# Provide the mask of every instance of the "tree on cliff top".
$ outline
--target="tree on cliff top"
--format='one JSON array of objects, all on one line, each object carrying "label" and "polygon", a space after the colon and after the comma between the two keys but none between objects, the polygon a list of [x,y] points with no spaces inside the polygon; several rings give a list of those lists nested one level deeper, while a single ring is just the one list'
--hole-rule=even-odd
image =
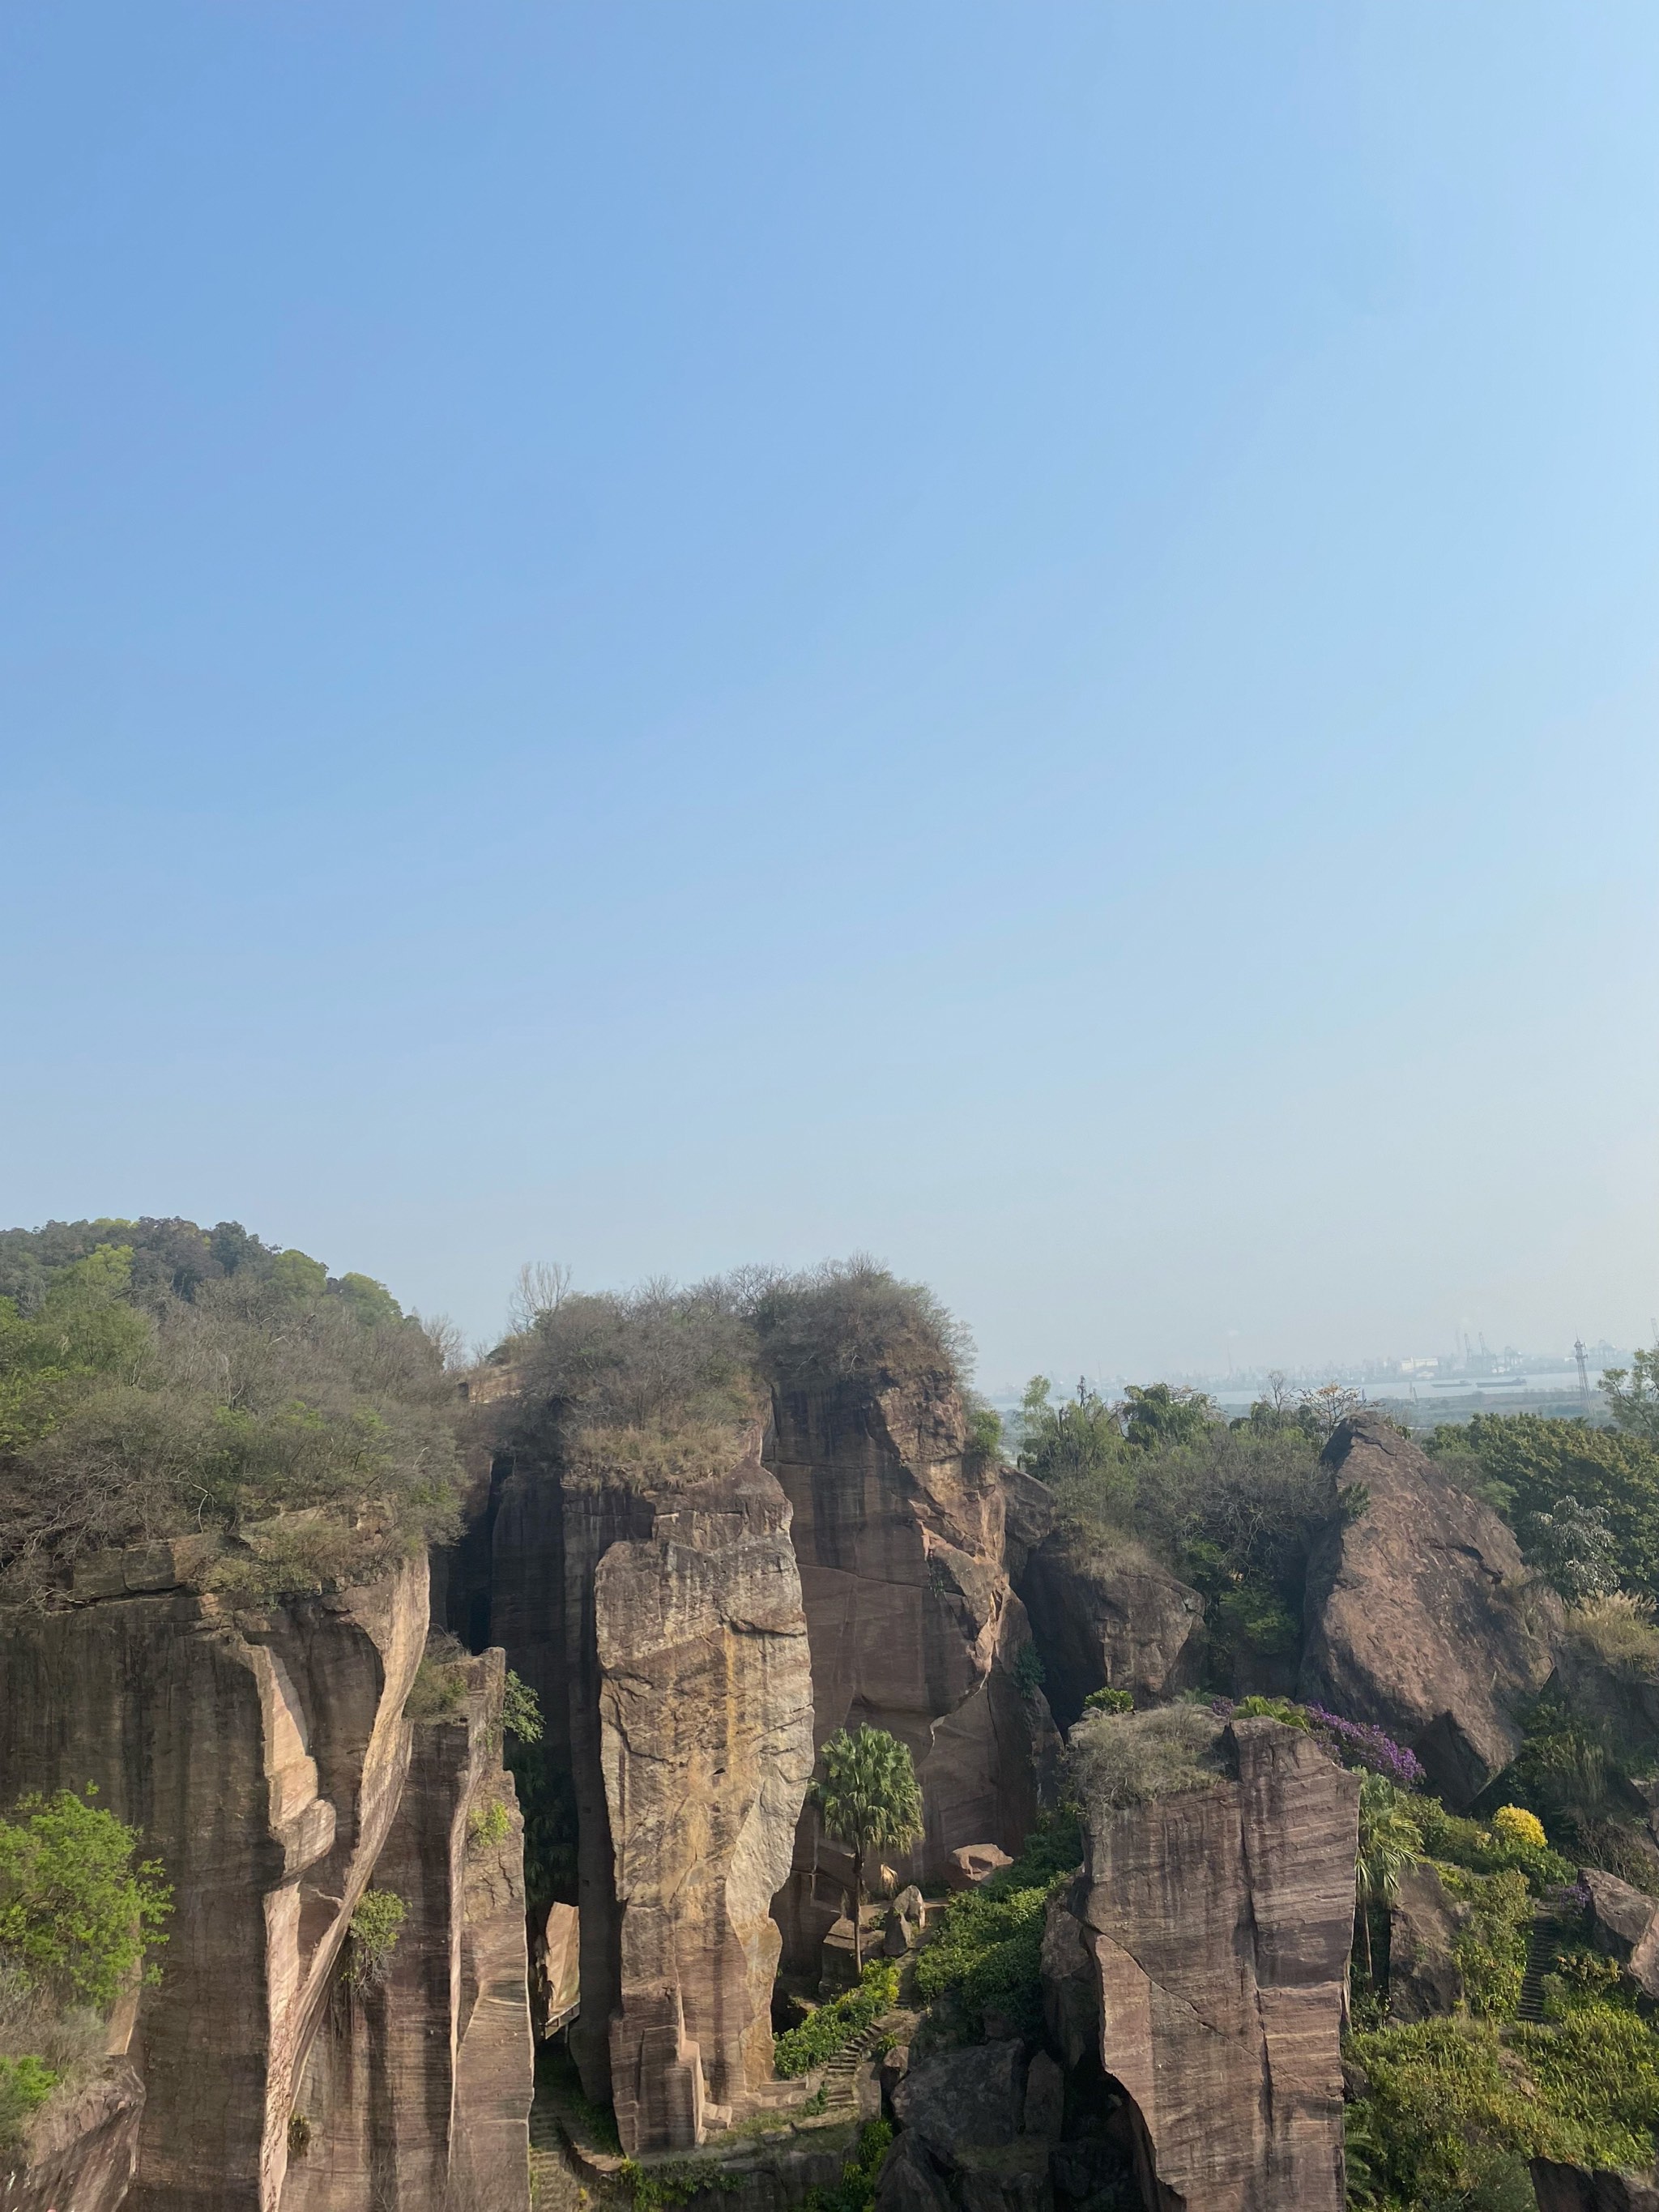
[{"label": "tree on cliff top", "polygon": [[912,1758],[908,1747],[885,1731],[866,1726],[851,1734],[843,1729],[828,1740],[821,1755],[825,1773],[813,1790],[828,1834],[847,1845],[854,1857],[854,1942],[855,1967],[863,1969],[861,1916],[865,1900],[864,1860],[875,1847],[901,1849],[923,1834],[922,1802]]},{"label": "tree on cliff top", "polygon": [[0,1270],[15,1294],[0,1297],[0,1597],[50,1601],[84,1551],[216,1528],[235,1536],[297,1508],[324,1510],[264,1538],[264,1559],[231,1553],[222,1565],[254,1573],[265,1596],[351,1577],[449,1526],[454,1491],[456,1394],[438,1340],[366,1275],[331,1279],[322,1264],[295,1250],[278,1252],[231,1223],[205,1233],[187,1222],[49,1224],[46,1231],[0,1232]]},{"label": "tree on cliff top", "polygon": [[758,1340],[762,1364],[769,1379],[786,1389],[824,1387],[855,1378],[896,1383],[922,1382],[961,1388],[972,1367],[972,1337],[927,1286],[902,1280],[866,1255],[796,1273],[763,1275],[742,1285],[742,1304]]}]

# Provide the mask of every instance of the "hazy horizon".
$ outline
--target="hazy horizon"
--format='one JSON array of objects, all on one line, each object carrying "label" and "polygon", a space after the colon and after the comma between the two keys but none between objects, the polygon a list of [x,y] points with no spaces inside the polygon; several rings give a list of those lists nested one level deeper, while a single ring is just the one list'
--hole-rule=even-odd
[{"label": "hazy horizon", "polygon": [[1659,299],[1643,277],[1659,211],[1659,15],[1641,6],[1094,6],[619,4],[124,9],[90,0],[1,23],[0,814],[8,858],[0,1216],[228,1216],[490,1335],[524,1260],[560,1259],[586,1289],[868,1251],[932,1286],[974,1331],[982,1382],[1433,1355],[1463,1330],[1524,1347],[1648,1341],[1659,1302],[1655,822],[1659,811]]}]

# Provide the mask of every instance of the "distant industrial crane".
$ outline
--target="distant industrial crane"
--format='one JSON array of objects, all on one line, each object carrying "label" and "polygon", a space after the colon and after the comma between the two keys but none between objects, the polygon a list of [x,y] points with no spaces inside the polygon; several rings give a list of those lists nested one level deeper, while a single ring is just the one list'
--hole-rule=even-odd
[{"label": "distant industrial crane", "polygon": [[1587,1408],[1590,1401],[1590,1389],[1589,1379],[1586,1348],[1580,1336],[1575,1340],[1573,1350],[1577,1370],[1581,1398]]}]

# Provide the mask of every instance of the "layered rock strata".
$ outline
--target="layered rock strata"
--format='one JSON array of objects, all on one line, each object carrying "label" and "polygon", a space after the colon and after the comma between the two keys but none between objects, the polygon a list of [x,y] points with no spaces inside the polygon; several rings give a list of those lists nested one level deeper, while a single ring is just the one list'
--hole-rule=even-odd
[{"label": "layered rock strata", "polygon": [[[927,1833],[915,1851],[890,1856],[900,1878],[943,1879],[953,1850],[986,1842],[1015,1852],[1033,1825],[1058,1741],[1033,1666],[1021,1658],[1032,1642],[1024,1607],[1012,1589],[1006,1566],[1009,1499],[1001,1469],[973,1455],[960,1393],[939,1377],[901,1385],[858,1378],[820,1389],[774,1392],[774,1437],[767,1457],[790,1502],[811,1650],[815,1741],[866,1723],[887,1729],[911,1749],[921,1788]],[[806,1971],[841,1910],[848,1869],[833,1850],[823,1850],[810,1808],[798,1836],[794,1875],[779,1908],[793,1966]]]},{"label": "layered rock strata", "polygon": [[1358,1781],[1331,1763],[1305,1734],[1266,1719],[1235,1723],[1224,1735],[1224,1778],[1147,1803],[1086,1810],[1085,1875],[1051,1909],[1044,1949],[1045,2003],[1051,2033],[1073,2072],[1094,2067],[1132,2101],[1150,2149],[1157,2191],[1148,2201],[1218,2212],[1339,2212],[1344,2198],[1340,2045],[1353,1910]]},{"label": "layered rock strata", "polygon": [[[1340,1425],[1325,1454],[1333,1515],[1310,1559],[1305,1607],[1308,1632],[1298,1694],[1357,1720],[1375,1723],[1413,1748],[1449,1804],[1465,1806],[1517,1753],[1522,1740],[1515,1708],[1547,1680],[1561,1622],[1559,1600],[1528,1574],[1512,1533],[1492,1510],[1455,1487],[1411,1440],[1379,1415],[1363,1412]],[[1351,1510],[1341,1510],[1337,1492],[1346,1491]]]},{"label": "layered rock strata", "polygon": [[609,1456],[603,1440],[577,1441],[562,1467],[517,1467],[499,1492],[490,1628],[544,1699],[550,1758],[568,1766],[576,1809],[580,2010],[568,2033],[588,2096],[614,2101],[621,2138],[629,2153],[687,2148],[700,2140],[711,2112],[732,2111],[771,2074],[770,1992],[780,1941],[769,1907],[785,1877],[813,1758],[809,1650],[786,1494],[759,1460],[760,1429],[753,1425],[730,1441],[717,1463],[663,1449]]},{"label": "layered rock strata", "polygon": [[500,1766],[504,1659],[499,1650],[450,1665],[454,1706],[414,1723],[409,1769],[397,1817],[374,1869],[374,1888],[398,1897],[406,1913],[384,1968],[372,1972],[356,1947],[349,1944],[334,1977],[325,2016],[296,2088],[295,2137],[281,2212],[428,2212],[428,2208],[528,2212],[528,2115],[532,2089],[522,1872],[522,1830],[511,1779]]},{"label": "layered rock strata", "polygon": [[[0,1618],[0,1765],[6,1796],[97,1784],[100,1803],[137,1829],[173,1887],[173,1909],[157,1981],[141,1992],[126,2048],[131,2074],[115,2071],[60,2158],[91,2162],[53,2201],[149,2212],[265,2212],[325,2204],[334,2212],[448,2212],[473,2179],[459,2146],[468,2142],[495,2203],[522,2202],[530,2091],[522,1906],[514,1871],[511,1786],[500,1769],[500,1659],[477,1662],[458,1722],[420,1734],[414,1764],[405,1704],[427,1642],[427,1562],[411,1559],[364,1587],[273,1601],[204,1590],[214,1543],[191,1540],[105,1555],[83,1565],[63,1609]],[[396,1889],[409,1907],[402,2001],[380,2045],[354,2045],[358,2063],[330,2072],[343,1966],[353,1914],[369,1884]],[[467,1812],[488,1790],[502,1806],[493,1859],[460,1852]],[[362,2144],[391,2129],[410,2153],[392,2195]]]},{"label": "layered rock strata", "polygon": [[126,2198],[137,2163],[143,2103],[143,2087],[131,2063],[119,2058],[67,2100],[55,2097],[27,2131],[24,2145],[9,2159],[0,2154],[0,2204],[12,2212],[118,2212]]}]

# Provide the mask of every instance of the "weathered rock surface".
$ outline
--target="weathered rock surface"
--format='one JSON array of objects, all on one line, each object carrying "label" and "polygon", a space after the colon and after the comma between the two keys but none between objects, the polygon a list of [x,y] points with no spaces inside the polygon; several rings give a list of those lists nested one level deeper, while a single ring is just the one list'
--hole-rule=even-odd
[{"label": "weathered rock surface", "polygon": [[107,1557],[76,1578],[81,1603],[58,1613],[11,1613],[0,1624],[0,1768],[9,1793],[97,1783],[102,1804],[142,1831],[147,1850],[162,1860],[177,1899],[160,1985],[143,1993],[131,2054],[146,2088],[137,2173],[127,2203],[138,2212],[270,2212],[285,2173],[295,2075],[313,2034],[351,1914],[397,1814],[410,1743],[402,1711],[426,1635],[426,1565],[414,1561],[374,1585],[234,1617],[222,1603],[179,1585],[170,1546]]},{"label": "weathered rock surface", "polygon": [[[1126,1545],[1117,1554],[1100,1553],[1068,1529],[1053,1529],[1027,1552],[1015,1583],[1044,1660],[1044,1691],[1057,1722],[1068,1727],[1080,1716],[1088,1693],[1106,1686],[1129,1690],[1141,1705],[1174,1694],[1198,1680],[1203,1643],[1203,1602],[1198,1593],[1136,1548]],[[1029,1530],[1033,1510],[1028,1502],[1024,1509]]]},{"label": "weathered rock surface", "polygon": [[1405,2025],[1452,2012],[1463,1996],[1463,1978],[1452,1949],[1462,1910],[1446,1892],[1433,1866],[1425,1862],[1401,1876],[1397,1898],[1390,1910],[1390,1942],[1388,1983],[1390,2021]]},{"label": "weathered rock surface", "polygon": [[1659,2212],[1659,2182],[1655,2176],[1604,2170],[1593,2172],[1536,2159],[1530,2166],[1538,2212]]},{"label": "weathered rock surface", "polygon": [[[1008,1501],[1003,1472],[971,1456],[965,1412],[957,1391],[939,1382],[889,1387],[858,1378],[820,1391],[776,1392],[770,1463],[793,1509],[793,1536],[810,1638],[816,1744],[842,1727],[881,1726],[908,1746],[915,1760],[924,1800],[926,1838],[900,1869],[912,1877],[940,1878],[956,1846],[988,1841],[1013,1853],[1030,1830],[1059,1742],[1040,1688],[1022,1687],[1013,1671],[1030,1638],[1024,1607],[1011,1587],[1005,1561]],[[792,1964],[806,1970],[842,1907],[839,1879],[819,1880],[817,1820],[809,1808],[799,1833],[789,1896],[778,1905]]]},{"label": "weathered rock surface", "polygon": [[397,1894],[407,1914],[383,1974],[371,1981],[356,1978],[349,1950],[335,1976],[325,2022],[313,2045],[295,2100],[305,2130],[305,2155],[290,2162],[281,2212],[433,2212],[452,2206],[528,2212],[528,2115],[532,2089],[520,1817],[500,1754],[504,1659],[499,1650],[454,1665],[465,1686],[458,1711],[415,1723],[409,1771],[397,1817],[374,1870],[374,1887]]},{"label": "weathered rock surface", "polygon": [[[1362,1412],[1340,1425],[1326,1451],[1334,1516],[1310,1559],[1305,1608],[1308,1633],[1298,1694],[1357,1720],[1376,1723],[1417,1751],[1435,1788],[1454,1806],[1465,1805],[1514,1757],[1522,1741],[1514,1708],[1548,1680],[1560,1622],[1559,1601],[1528,1577],[1512,1533],[1490,1509],[1457,1489],[1414,1443],[1379,1415]],[[1337,1490],[1364,1484],[1370,1501],[1358,1519],[1344,1519],[1336,1511]]]},{"label": "weathered rock surface", "polygon": [[1137,2108],[1162,2189],[1203,2212],[1337,2212],[1343,2201],[1341,2031],[1352,1915],[1358,1781],[1331,1763],[1305,1734],[1266,1719],[1235,1723],[1223,1738],[1235,1777],[1147,1804],[1087,1811],[1085,1874],[1052,1909],[1044,1946],[1045,1999],[1052,2033],[1075,2069],[1092,2057]]},{"label": "weathered rock surface", "polygon": [[629,2151],[687,2148],[701,2137],[706,2102],[732,2109],[771,2074],[770,1992],[780,1941],[769,1906],[786,1878],[813,1756],[808,1643],[785,1493],[760,1462],[757,1426],[736,1437],[724,1462],[690,1474],[591,1458],[578,1467],[516,1466],[495,1488],[489,1631],[543,1700],[550,1761],[568,1767],[577,1820],[581,2012],[568,2033],[587,2095],[613,2102]]},{"label": "weathered rock surface", "polygon": [[125,2202],[137,2163],[144,2093],[137,2072],[125,2059],[118,2059],[72,2097],[55,2096],[30,2127],[24,2151],[12,2160],[0,2154],[0,2203],[10,2212],[114,2212]]},{"label": "weathered rock surface", "polygon": [[1583,1869],[1579,1878],[1589,1894],[1589,1918],[1595,1947],[1620,1962],[1638,1989],[1650,1997],[1659,1997],[1659,1903],[1624,1881],[1598,1869]]},{"label": "weathered rock surface", "polygon": [[1001,2040],[933,2055],[911,2067],[890,2093],[891,2109],[902,2131],[879,2179],[876,2201],[882,2212],[951,2206],[962,2212],[1045,2212],[1054,2201],[1048,2179],[1049,2144],[1046,2135],[1027,2136],[1024,2130],[1027,2064],[1025,2048],[1018,2040]]},{"label": "weathered rock surface", "polygon": [[595,1569],[595,1626],[604,1775],[618,1919],[617,2002],[611,2018],[611,2080],[619,2132],[629,2152],[686,2148],[698,2139],[701,2097],[732,2109],[773,2075],[770,1996],[781,1941],[769,1907],[786,1875],[812,1763],[810,1661],[786,1498],[758,1459],[759,1433],[750,1431],[744,1453],[727,1471],[653,1498],[649,1531],[608,1547]]}]

